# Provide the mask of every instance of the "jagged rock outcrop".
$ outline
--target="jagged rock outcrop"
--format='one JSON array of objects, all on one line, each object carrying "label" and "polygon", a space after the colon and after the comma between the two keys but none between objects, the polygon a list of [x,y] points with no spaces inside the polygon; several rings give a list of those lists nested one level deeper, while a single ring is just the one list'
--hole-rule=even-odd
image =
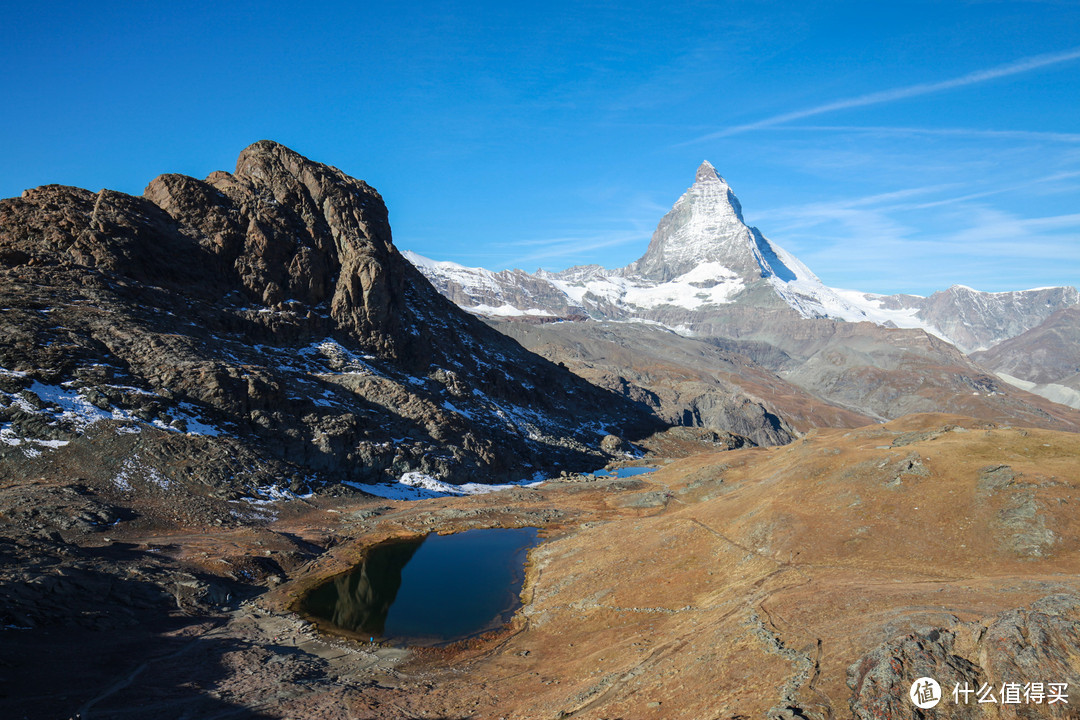
[{"label": "jagged rock outcrop", "polygon": [[[443,298],[392,244],[386,208],[376,190],[332,167],[314,162],[274,142],[261,141],[242,151],[235,173],[215,172],[205,180],[166,174],[151,181],[143,198],[50,185],[0,203],[0,302],[6,309],[0,320],[0,435],[0,454],[19,465],[50,461],[92,441],[86,428],[103,420],[155,447],[168,442],[185,458],[200,444],[248,461],[223,478],[194,462],[184,477],[212,477],[219,492],[251,491],[260,485],[285,484],[299,491],[338,481],[377,482],[415,470],[454,482],[522,477],[560,465],[588,469],[607,461],[599,441],[609,433],[626,436],[658,425],[645,409],[585,382],[491,329]],[[97,438],[119,456],[101,471],[119,474],[125,449],[106,434]],[[178,468],[146,461],[140,469],[167,477]]]},{"label": "jagged rock outcrop", "polygon": [[377,192],[362,181],[354,180],[335,168],[311,162],[278,144],[262,140],[241,152],[235,175],[216,171],[204,182],[177,175],[163,175],[151,182],[143,195],[171,215],[224,268],[232,269],[249,299],[272,308],[292,301],[311,308],[324,306],[335,323],[366,344],[369,350],[397,358],[409,357],[409,333],[405,331],[406,310],[403,306],[407,286],[416,280],[392,245],[386,208]]}]

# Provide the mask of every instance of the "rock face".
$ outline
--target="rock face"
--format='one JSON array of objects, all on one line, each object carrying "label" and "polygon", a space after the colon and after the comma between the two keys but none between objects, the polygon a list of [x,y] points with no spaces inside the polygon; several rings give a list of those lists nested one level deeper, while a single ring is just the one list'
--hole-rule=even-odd
[{"label": "rock face", "polygon": [[731,350],[744,347],[789,382],[831,402],[882,419],[893,419],[907,414],[925,412],[946,412],[1001,422],[1074,431],[1080,429],[1080,413],[1014,387],[988,372],[947,342],[919,330],[885,328],[869,323],[839,323],[832,320],[802,320],[765,322],[755,331],[748,331],[740,339],[724,341]]},{"label": "rock face", "polygon": [[746,437],[761,446],[784,444],[814,427],[856,427],[876,422],[873,418],[821,400],[751,360],[746,354],[722,348],[703,340],[683,337],[661,327],[636,323],[561,322],[536,325],[510,321],[493,322],[493,325],[528,348],[565,366],[589,381],[649,406],[661,418],[674,425],[725,430]]},{"label": "rock face", "polygon": [[924,298],[910,295],[885,296],[878,299],[882,306],[898,309],[916,309],[916,317],[964,352],[973,352],[987,349],[1036,327],[1060,309],[1076,307],[1080,302],[1080,294],[1075,287],[1053,287],[1019,291],[990,293],[977,291],[965,286],[957,285]]},{"label": "rock face", "polygon": [[392,247],[386,210],[377,193],[361,181],[353,180],[337,169],[313,163],[279,145],[264,141],[243,150],[238,160],[236,174],[214,173],[203,183],[178,175],[163,175],[149,184],[143,195],[170,215],[182,227],[190,228],[200,247],[212,254],[222,267],[233,270],[247,297],[268,307],[278,306],[287,301],[297,301],[306,307],[325,307],[336,324],[368,343],[369,349],[397,358],[407,356],[412,348],[404,343],[406,313],[402,303],[413,278],[403,271]]},{"label": "rock face", "polygon": [[[214,480],[221,490],[249,492],[260,484],[285,484],[300,490],[338,481],[377,482],[414,470],[454,482],[505,479],[568,464],[587,469],[607,461],[599,442],[608,433],[625,436],[657,426],[646,410],[588,384],[499,334],[444,299],[393,246],[385,206],[376,190],[332,167],[311,161],[278,144],[263,140],[241,152],[235,173],[215,172],[204,181],[178,175],[160,175],[140,197],[46,185],[0,203],[0,300],[5,308],[0,345],[0,453],[24,464],[87,442],[87,429],[102,419],[153,444],[208,445],[247,462]],[[141,463],[139,472],[171,473],[166,463]],[[196,464],[186,472],[205,477],[211,471]]]}]

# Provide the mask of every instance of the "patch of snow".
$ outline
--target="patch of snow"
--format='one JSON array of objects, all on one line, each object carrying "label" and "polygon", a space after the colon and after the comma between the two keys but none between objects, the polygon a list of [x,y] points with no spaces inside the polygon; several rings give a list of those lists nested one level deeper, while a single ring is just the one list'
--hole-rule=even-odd
[{"label": "patch of snow", "polygon": [[[20,393],[3,393],[9,400],[26,413],[50,417],[50,425],[64,424],[65,428],[77,433],[83,433],[94,423],[104,420],[111,420],[128,423],[117,428],[119,434],[140,432],[140,423],[129,411],[119,408],[101,409],[89,401],[85,394],[88,390],[72,388],[74,381],[67,381],[57,385],[47,385],[35,379],[26,390],[35,395],[45,407],[40,410]],[[200,421],[195,414],[195,407],[188,403],[180,403],[181,417],[187,424],[189,434],[217,436],[222,433],[217,428]],[[120,385],[110,385],[109,387],[135,394],[153,396],[158,394],[143,389]],[[65,441],[42,441],[28,440],[46,448],[62,447]],[[160,420],[154,420],[152,424],[161,429],[174,432],[180,432]],[[0,373],[12,376],[25,377],[26,373],[18,373],[0,368]],[[9,429],[8,439],[15,434]]]},{"label": "patch of snow", "polygon": [[[195,415],[196,407],[189,403],[179,403],[178,407],[182,409],[184,413],[181,417],[187,425],[187,434],[204,436],[217,437],[223,434],[222,430],[212,425],[203,422]],[[165,425],[164,429],[176,431],[176,429]],[[157,422],[155,425],[161,426]]]},{"label": "patch of snow", "polygon": [[312,360],[318,358],[324,358],[329,361],[334,372],[346,374],[371,375],[383,376],[366,361],[371,356],[361,356],[349,350],[330,337],[300,350],[298,354],[305,359]]},{"label": "patch of snow", "polygon": [[[25,413],[50,418],[48,424],[55,426],[61,421],[77,432],[82,432],[90,425],[102,419],[130,419],[130,415],[122,411],[110,412],[97,408],[78,392],[59,385],[47,385],[35,380],[31,382],[29,387],[16,393],[1,393],[13,404]],[[5,444],[14,445],[28,443],[49,449],[53,449],[67,445],[66,441],[44,440],[19,437],[10,424],[5,424],[0,434],[0,438]],[[44,407],[40,409],[26,398],[22,393],[33,393]],[[25,377],[25,373],[5,371],[8,376]],[[31,457],[40,456],[40,449],[26,454]]]},{"label": "patch of snow", "polygon": [[34,439],[30,441],[41,447],[52,449],[56,449],[68,445],[70,441],[64,440],[44,440]]},{"label": "patch of snow", "polygon": [[234,518],[248,522],[255,521],[270,522],[278,518],[277,512],[272,508],[258,505],[254,506],[247,503],[246,500],[235,500],[230,502],[235,504],[244,503],[245,508],[230,508],[230,515]]},{"label": "patch of snow", "polygon": [[51,450],[66,446],[70,442],[63,440],[44,440],[23,437],[18,434],[10,423],[1,423],[0,428],[0,443],[14,447],[20,447],[24,455],[29,458],[36,458],[41,456],[43,448]]},{"label": "patch of snow", "polygon": [[899,328],[920,329],[948,341],[947,337],[936,327],[918,317],[919,307],[908,307],[890,308],[884,306],[888,296],[851,290],[827,287],[819,283],[815,285],[803,283],[789,284],[787,288],[780,289],[786,300],[789,294],[799,295],[817,305],[816,309],[823,316],[850,322],[866,321],[881,325],[892,324]]},{"label": "patch of snow", "polygon": [[544,475],[539,472],[534,473],[531,477],[517,482],[494,485],[478,483],[468,483],[461,485],[453,485],[419,472],[407,472],[402,475],[397,483],[363,484],[345,481],[344,484],[369,494],[387,499],[411,501],[444,497],[456,497],[492,493],[516,488],[535,487],[546,481]]},{"label": "patch of snow", "polygon": [[131,491],[132,489],[130,481],[129,473],[127,469],[127,464],[125,464],[113,479],[113,482],[116,487],[123,491]]},{"label": "patch of snow", "polygon": [[580,280],[550,279],[550,283],[571,300],[572,304],[585,305],[589,296],[615,305],[647,310],[670,306],[694,310],[710,305],[728,304],[747,286],[740,277],[718,262],[704,262],[686,273],[667,282],[658,283],[636,276],[597,273]]},{"label": "patch of snow", "polygon": [[169,479],[164,476],[155,468],[140,461],[139,455],[135,455],[126,459],[112,482],[121,490],[128,491],[132,489],[131,481],[138,479],[156,485],[163,490],[168,489],[171,483]]},{"label": "patch of snow", "polygon": [[475,416],[472,412],[458,408],[448,401],[444,401],[442,405],[443,407],[451,412],[458,414],[470,420],[474,420]]},{"label": "patch of snow", "polygon": [[551,423],[545,416],[534,410],[513,405],[500,403],[481,391],[474,388],[473,395],[487,403],[487,410],[506,423],[508,427],[524,435],[534,441],[543,441],[547,439],[543,431],[544,426]]},{"label": "patch of snow", "polygon": [[1060,384],[1052,383],[1040,384],[1018,378],[999,371],[996,375],[1005,382],[1021,389],[1041,396],[1050,400],[1080,410],[1080,390]]},{"label": "patch of snow", "polygon": [[244,498],[240,501],[255,505],[264,505],[284,501],[289,501],[310,498],[314,494],[310,493],[303,495],[298,495],[287,488],[277,484],[255,488],[252,492],[259,497],[249,498]]},{"label": "patch of snow", "polygon": [[504,317],[533,315],[550,317],[554,315],[549,311],[537,308],[524,309],[520,309],[508,303],[497,307],[481,304],[470,306],[459,306],[463,309],[473,314]]}]

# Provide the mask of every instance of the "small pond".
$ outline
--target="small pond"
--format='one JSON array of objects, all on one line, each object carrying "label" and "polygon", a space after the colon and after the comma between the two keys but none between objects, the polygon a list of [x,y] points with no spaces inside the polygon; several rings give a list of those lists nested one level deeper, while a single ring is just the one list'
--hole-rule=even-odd
[{"label": "small pond", "polygon": [[353,635],[408,645],[439,645],[471,637],[504,625],[520,605],[526,554],[539,541],[536,528],[476,529],[450,535],[431,534],[417,538],[390,541],[370,547],[365,560],[349,572],[334,577],[314,588],[303,598],[299,609],[321,623]]}]

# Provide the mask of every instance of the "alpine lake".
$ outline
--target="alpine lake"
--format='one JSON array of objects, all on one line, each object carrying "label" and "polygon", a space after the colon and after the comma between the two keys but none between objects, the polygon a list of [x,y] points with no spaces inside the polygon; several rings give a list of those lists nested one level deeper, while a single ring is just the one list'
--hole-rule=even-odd
[{"label": "alpine lake", "polygon": [[413,538],[395,539],[371,546],[359,564],[311,589],[301,600],[298,610],[329,630],[365,640],[400,646],[436,646],[449,644],[501,628],[521,605],[520,595],[525,576],[525,562],[528,551],[538,543],[537,528],[524,528],[473,529],[450,535],[430,534]]}]

